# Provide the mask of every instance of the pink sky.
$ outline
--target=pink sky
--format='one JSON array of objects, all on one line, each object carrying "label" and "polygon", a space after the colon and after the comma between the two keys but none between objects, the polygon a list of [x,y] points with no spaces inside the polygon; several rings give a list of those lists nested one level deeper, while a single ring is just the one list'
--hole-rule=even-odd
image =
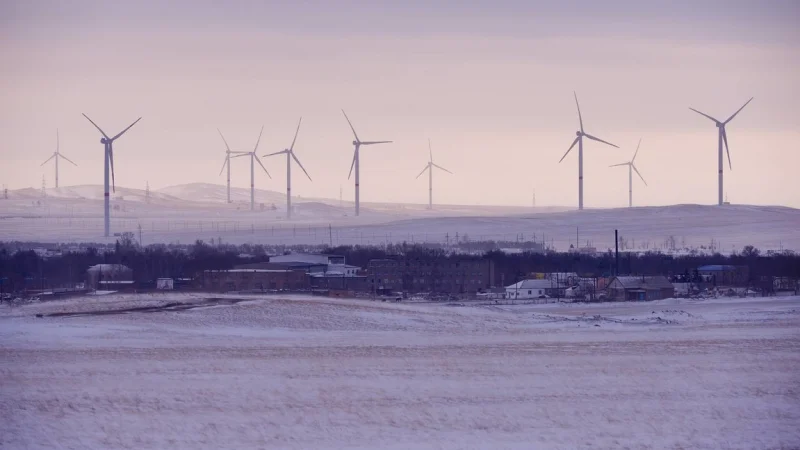
[{"label": "pink sky", "polygon": [[[577,153],[558,163],[579,126],[571,91],[578,91],[587,132],[621,146],[621,150],[587,142],[584,159],[586,204],[589,208],[627,205],[627,170],[607,166],[629,160],[640,136],[643,145],[636,163],[650,186],[634,183],[634,204],[716,203],[716,129],[711,122],[689,111],[688,106],[725,119],[752,96],[756,99],[728,126],[733,172],[725,168],[725,190],[733,203],[800,205],[799,99],[800,39],[795,29],[798,7],[790,2],[735,2],[719,17],[685,3],[624,11],[633,2],[612,2],[609,11],[582,10],[591,3],[573,2],[563,7],[507,2],[444,2],[440,5],[344,2],[338,10],[316,1],[287,6],[235,1],[223,9],[210,2],[192,2],[193,9],[184,11],[180,2],[120,6],[103,2],[56,3],[11,1],[0,6],[2,74],[0,120],[0,182],[13,189],[53,183],[53,168],[39,165],[54,151],[56,127],[61,131],[61,151],[80,166],[61,166],[61,185],[102,183],[102,148],[97,131],[80,115],[85,112],[110,134],[143,115],[144,119],[114,145],[117,185],[139,188],[196,182],[225,183],[219,173],[225,148],[215,129],[220,127],[234,150],[251,150],[262,124],[265,128],[259,154],[272,153],[289,145],[299,116],[305,118],[295,150],[315,181],[293,176],[295,194],[336,198],[342,185],[347,199],[353,196],[352,182],[346,179],[352,156],[352,135],[339,109],[344,107],[362,139],[391,139],[396,143],[362,149],[362,201],[426,202],[427,179],[413,179],[426,164],[428,137],[432,140],[435,161],[456,174],[435,173],[435,201],[442,203],[529,205],[534,187],[539,205],[575,205],[577,201]],[[257,188],[285,190],[285,158],[264,160],[274,179],[257,174]],[[244,159],[233,161],[233,185],[249,186],[249,165]]]}]

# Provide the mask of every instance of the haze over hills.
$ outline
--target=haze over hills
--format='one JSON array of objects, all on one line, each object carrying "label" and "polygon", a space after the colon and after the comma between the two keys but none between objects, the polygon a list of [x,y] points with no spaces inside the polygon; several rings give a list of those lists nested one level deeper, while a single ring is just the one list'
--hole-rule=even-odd
[{"label": "haze over hills", "polygon": [[[694,205],[578,210],[552,207],[540,208],[504,206],[438,205],[433,211],[425,209],[426,205],[365,203],[361,217],[352,217],[352,203],[331,199],[294,198],[295,213],[291,221],[285,221],[285,197],[283,193],[260,189],[256,191],[257,211],[249,211],[249,189],[231,188],[232,204],[226,204],[226,186],[193,182],[152,191],[148,200],[145,190],[120,187],[112,195],[112,232],[142,231],[144,243],[209,241],[219,239],[229,243],[338,244],[384,244],[388,242],[452,242],[459,240],[544,240],[558,250],[567,250],[571,245],[592,246],[602,250],[613,246],[613,233],[616,228],[632,247],[637,249],[658,248],[671,236],[678,247],[713,247],[726,253],[739,250],[746,245],[755,245],[763,249],[800,249],[800,210],[788,207],[738,205],[716,206]],[[42,192],[32,188],[10,191],[8,200],[0,200],[0,240],[24,240],[48,242],[113,242],[115,238],[102,238],[102,187],[94,184],[46,189],[47,197],[42,197]]]}]

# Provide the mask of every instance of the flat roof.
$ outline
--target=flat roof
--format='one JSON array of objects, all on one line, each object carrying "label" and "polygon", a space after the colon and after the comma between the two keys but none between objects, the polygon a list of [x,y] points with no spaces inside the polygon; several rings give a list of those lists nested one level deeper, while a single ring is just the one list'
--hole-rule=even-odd
[{"label": "flat roof", "polygon": [[291,273],[296,271],[284,269],[230,269],[228,270],[207,270],[204,272],[219,273]]}]

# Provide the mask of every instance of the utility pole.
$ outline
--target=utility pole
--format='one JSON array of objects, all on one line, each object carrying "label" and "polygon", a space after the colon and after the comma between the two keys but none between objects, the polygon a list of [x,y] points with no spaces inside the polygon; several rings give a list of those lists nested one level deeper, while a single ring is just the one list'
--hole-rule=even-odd
[{"label": "utility pole", "polygon": [[142,227],[140,222],[138,225],[139,239],[139,243],[140,247],[144,248],[142,238]]},{"label": "utility pole", "polygon": [[619,277],[619,242],[618,231],[619,230],[615,229],[615,275]]}]

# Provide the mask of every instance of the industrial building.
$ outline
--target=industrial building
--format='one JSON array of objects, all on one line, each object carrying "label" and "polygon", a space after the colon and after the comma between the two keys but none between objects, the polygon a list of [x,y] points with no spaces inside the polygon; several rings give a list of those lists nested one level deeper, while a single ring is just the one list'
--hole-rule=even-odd
[{"label": "industrial building", "polygon": [[711,283],[714,286],[746,286],[749,281],[749,266],[721,265],[707,265],[698,267],[697,271],[704,281]]},{"label": "industrial building", "polygon": [[303,270],[281,269],[232,269],[228,270],[204,270],[197,281],[205,291],[254,291],[277,290],[309,290],[308,274]]},{"label": "industrial building", "polygon": [[271,256],[269,260],[270,264],[281,264],[292,265],[297,268],[305,264],[309,269],[309,273],[326,273],[337,274],[340,276],[356,276],[360,267],[347,265],[344,256],[339,255],[321,254],[299,253],[291,253],[283,255]]},{"label": "industrial building", "polygon": [[87,282],[86,287],[91,290],[124,290],[133,288],[134,284],[133,273],[132,269],[124,265],[118,264],[99,264],[91,266],[87,270]]},{"label": "industrial building", "polygon": [[428,258],[422,259],[398,258],[396,259],[376,259],[369,262],[367,268],[367,278],[373,292],[401,291],[410,293],[417,292],[422,292],[456,294],[466,294],[482,292],[494,286],[494,262],[488,259],[448,258]]},{"label": "industrial building", "polygon": [[614,301],[634,301],[657,300],[675,297],[675,289],[671,282],[664,276],[619,276],[613,278],[609,283],[607,289],[608,299]]}]

